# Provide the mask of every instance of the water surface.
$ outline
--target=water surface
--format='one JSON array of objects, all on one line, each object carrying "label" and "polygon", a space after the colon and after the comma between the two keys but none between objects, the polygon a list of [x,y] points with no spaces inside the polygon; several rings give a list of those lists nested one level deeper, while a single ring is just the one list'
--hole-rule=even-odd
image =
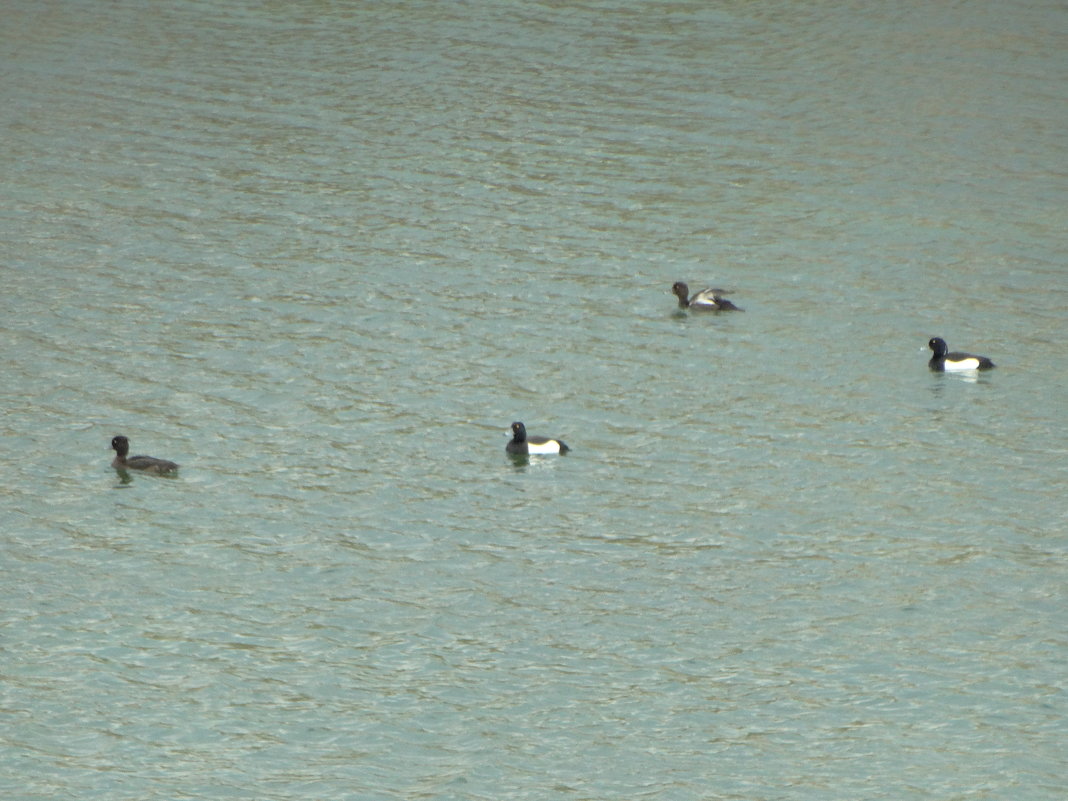
[{"label": "water surface", "polygon": [[[1065,793],[1065,417],[1066,195],[1065,10],[1054,4],[658,3],[173,3],[161,7],[69,1],[7,9],[1,42],[5,78],[0,346],[6,478],[1,505],[3,714],[0,788],[9,799],[326,798],[1061,799]],[[981,376],[931,374],[925,344],[932,335],[991,357],[999,368]],[[685,315],[674,306],[672,281],[729,286],[743,314]],[[179,477],[116,476],[107,443],[120,432],[141,452],[181,462]],[[512,420],[571,444],[568,457],[514,462],[503,454]]]}]

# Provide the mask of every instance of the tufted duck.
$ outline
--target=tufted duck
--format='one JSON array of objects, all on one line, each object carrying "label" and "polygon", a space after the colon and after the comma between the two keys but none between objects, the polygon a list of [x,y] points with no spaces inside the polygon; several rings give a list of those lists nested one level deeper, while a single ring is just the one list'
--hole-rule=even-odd
[{"label": "tufted duck", "polygon": [[555,454],[568,452],[570,448],[562,441],[538,436],[528,436],[524,424],[520,422],[514,422],[511,426],[513,437],[506,447],[506,452],[515,455],[540,454]]},{"label": "tufted duck", "polygon": [[734,310],[739,311],[743,310],[721,296],[730,293],[726,290],[713,288],[703,290],[688,298],[688,287],[686,283],[680,281],[673,284],[672,291],[679,298],[679,308],[703,311],[727,311]]},{"label": "tufted duck", "polygon": [[934,355],[929,362],[929,368],[933,371],[953,371],[984,370],[996,367],[989,358],[960,352],[947,352],[947,344],[941,337],[933,337],[928,344]]},{"label": "tufted duck", "polygon": [[120,470],[127,469],[132,469],[161,474],[168,473],[178,469],[179,465],[171,461],[142,455],[128,457],[129,449],[129,439],[125,436],[119,435],[112,438],[111,446],[118,454],[112,462],[112,467]]}]

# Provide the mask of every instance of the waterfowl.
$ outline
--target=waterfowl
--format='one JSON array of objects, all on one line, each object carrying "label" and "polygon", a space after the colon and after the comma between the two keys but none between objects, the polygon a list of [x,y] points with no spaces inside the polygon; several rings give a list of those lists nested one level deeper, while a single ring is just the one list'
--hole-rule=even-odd
[{"label": "waterfowl", "polygon": [[506,452],[515,455],[540,454],[560,454],[568,452],[570,448],[561,440],[537,436],[528,436],[523,422],[514,422],[511,426],[513,437],[506,446]]},{"label": "waterfowl", "polygon": [[945,341],[939,337],[933,337],[927,344],[934,354],[929,362],[929,368],[933,371],[954,371],[985,370],[996,366],[989,358],[961,352],[949,352]]},{"label": "waterfowl", "polygon": [[129,441],[126,436],[118,435],[111,440],[111,447],[118,453],[112,462],[112,467],[120,470],[131,469],[161,474],[168,473],[178,469],[179,465],[171,461],[143,455],[128,457],[129,449]]},{"label": "waterfowl", "polygon": [[744,311],[722,296],[730,293],[726,290],[715,288],[709,288],[700,291],[688,298],[688,284],[678,281],[673,284],[672,291],[679,298],[679,308],[701,311]]}]

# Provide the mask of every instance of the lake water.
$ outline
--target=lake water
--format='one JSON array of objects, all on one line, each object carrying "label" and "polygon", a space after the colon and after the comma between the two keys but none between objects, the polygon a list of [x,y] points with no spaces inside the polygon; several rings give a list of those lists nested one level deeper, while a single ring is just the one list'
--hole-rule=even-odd
[{"label": "lake water", "polygon": [[[7,7],[0,37],[3,69],[0,360],[3,419],[0,790],[5,799],[812,799],[1061,799],[1068,795],[1068,468],[1065,310],[1068,305],[1068,9],[1061,3],[524,2],[58,2]],[[689,315],[675,308],[673,281],[729,287],[744,313]],[[926,343],[935,334],[998,363],[983,375],[930,373]],[[176,478],[116,474],[108,442],[120,432],[141,452],[181,462]],[[512,420],[571,445],[568,456],[514,461],[503,453]]]}]

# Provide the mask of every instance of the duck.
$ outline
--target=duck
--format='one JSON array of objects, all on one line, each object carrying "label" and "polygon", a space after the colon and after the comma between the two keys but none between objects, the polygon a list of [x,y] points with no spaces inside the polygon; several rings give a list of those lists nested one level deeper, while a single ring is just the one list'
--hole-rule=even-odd
[{"label": "duck", "polygon": [[730,291],[716,288],[709,288],[700,291],[688,298],[688,286],[685,282],[677,281],[672,285],[672,290],[679,300],[679,308],[700,311],[745,311],[722,297]]},{"label": "duck", "polygon": [[562,454],[567,452],[571,449],[561,440],[537,436],[528,436],[523,422],[513,422],[511,426],[513,437],[506,446],[506,453],[514,455],[543,454]]},{"label": "duck", "polygon": [[929,362],[929,368],[933,371],[941,372],[949,371],[987,370],[996,366],[989,358],[962,352],[949,352],[946,342],[940,336],[930,339],[928,345],[934,354]]},{"label": "duck", "polygon": [[131,469],[159,474],[169,473],[178,469],[179,465],[174,462],[149,456],[139,455],[128,457],[130,447],[128,437],[121,435],[116,435],[111,442],[111,447],[118,453],[110,465],[119,470]]}]

